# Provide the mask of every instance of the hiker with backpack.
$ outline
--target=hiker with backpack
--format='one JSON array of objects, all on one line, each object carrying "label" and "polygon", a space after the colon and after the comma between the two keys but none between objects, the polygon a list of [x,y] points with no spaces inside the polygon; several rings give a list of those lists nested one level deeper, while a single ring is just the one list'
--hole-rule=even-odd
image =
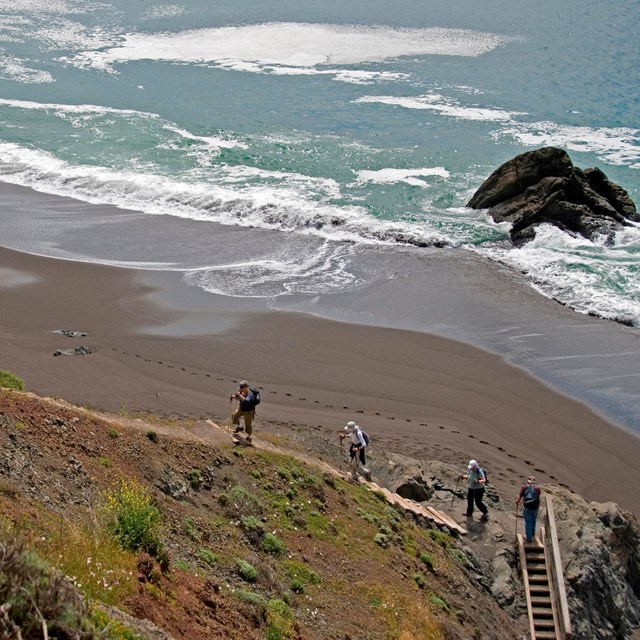
[{"label": "hiker with backpack", "polygon": [[523,516],[525,524],[525,532],[526,542],[530,543],[534,540],[535,534],[536,522],[540,504],[541,488],[536,485],[535,477],[529,476],[525,485],[522,485],[518,496],[516,499],[516,506],[523,504]]},{"label": "hiker with backpack", "polygon": [[366,461],[365,450],[369,443],[369,436],[354,422],[350,420],[344,428],[344,433],[340,433],[341,442],[346,437],[350,437],[351,440],[349,449],[352,480],[356,480],[359,472],[367,481],[371,482],[371,475],[369,469],[366,468]]},{"label": "hiker with backpack", "polygon": [[467,498],[467,509],[464,515],[471,518],[474,510],[474,504],[482,512],[481,520],[485,521],[489,518],[487,506],[483,502],[483,497],[487,480],[486,472],[479,466],[478,461],[471,459],[468,465],[468,473],[460,475],[460,479],[466,479],[468,487]]},{"label": "hiker with backpack", "polygon": [[[260,391],[256,388],[250,387],[248,381],[244,380],[239,383],[238,391],[230,395],[230,401],[236,400],[240,402],[232,416],[232,422],[236,427],[233,433],[238,433],[244,430],[247,435],[246,439],[249,444],[252,440],[252,426],[255,415],[255,408],[260,402]],[[240,424],[240,420],[241,416],[244,420],[244,428]]]}]

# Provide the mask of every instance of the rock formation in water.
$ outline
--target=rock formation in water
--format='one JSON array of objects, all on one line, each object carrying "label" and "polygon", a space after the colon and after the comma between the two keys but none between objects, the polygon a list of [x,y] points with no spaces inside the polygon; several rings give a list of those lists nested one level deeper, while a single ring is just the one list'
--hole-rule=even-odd
[{"label": "rock formation in water", "polygon": [[599,168],[593,168],[582,170],[574,166],[567,153],[561,149],[553,147],[546,147],[521,154],[501,165],[486,179],[468,203],[468,207],[475,209],[489,209],[489,213],[496,222],[509,221],[512,225],[509,237],[516,244],[521,244],[534,238],[536,226],[542,223],[552,224],[570,233],[579,234],[591,240],[602,234],[611,240],[616,231],[633,222],[640,222],[640,216],[633,201],[622,187],[611,182]]}]

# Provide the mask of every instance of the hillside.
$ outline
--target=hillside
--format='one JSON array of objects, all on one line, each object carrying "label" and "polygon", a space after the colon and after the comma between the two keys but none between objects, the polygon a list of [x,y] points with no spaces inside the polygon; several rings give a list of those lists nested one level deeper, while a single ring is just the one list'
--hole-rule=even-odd
[{"label": "hillside", "polygon": [[[419,524],[387,504],[380,494],[350,482],[304,461],[284,435],[270,434],[264,424],[259,438],[267,448],[233,446],[231,439],[202,423],[101,414],[21,392],[0,389],[0,502],[2,534],[6,544],[19,540],[69,577],[78,591],[92,603],[112,606],[109,617],[119,617],[141,637],[205,638],[404,639],[521,638],[523,620],[513,621],[496,603],[476,575],[467,570],[468,558],[458,539]],[[124,550],[114,542],[113,504],[128,504],[123,496],[157,507],[159,518],[152,554]],[[135,637],[114,623],[109,628],[110,637]],[[104,614],[93,614],[93,630],[105,622]],[[290,455],[279,454],[273,444],[291,448]],[[147,619],[155,628],[134,622]]]}]

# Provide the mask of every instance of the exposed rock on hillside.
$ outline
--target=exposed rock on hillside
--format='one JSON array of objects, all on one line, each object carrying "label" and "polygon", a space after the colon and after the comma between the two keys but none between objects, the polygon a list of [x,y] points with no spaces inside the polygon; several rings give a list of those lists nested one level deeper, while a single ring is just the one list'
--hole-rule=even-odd
[{"label": "exposed rock on hillside", "polygon": [[489,213],[496,222],[509,221],[512,225],[510,236],[512,241],[517,244],[527,242],[535,236],[535,227],[542,223],[552,224],[566,231],[592,239],[599,234],[611,238],[615,232],[632,222],[640,222],[640,217],[632,200],[624,189],[608,180],[604,173],[596,168],[582,170],[574,166],[566,151],[553,147],[547,147],[521,154],[500,166],[489,176],[466,205],[474,209],[489,209]]}]

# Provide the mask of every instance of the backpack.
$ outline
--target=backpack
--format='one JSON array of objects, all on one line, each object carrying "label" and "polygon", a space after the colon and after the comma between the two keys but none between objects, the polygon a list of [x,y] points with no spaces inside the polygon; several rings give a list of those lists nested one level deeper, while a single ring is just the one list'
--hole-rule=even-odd
[{"label": "backpack", "polygon": [[485,469],[481,467],[478,467],[479,472],[480,472],[484,475],[485,481],[485,485],[488,485],[489,483],[488,475]]},{"label": "backpack", "polygon": [[370,442],[370,438],[368,434],[365,432],[361,430],[362,435],[365,442],[368,448]]},{"label": "backpack", "polygon": [[539,497],[536,490],[535,485],[527,485],[523,494],[523,502],[525,507],[529,509],[535,509],[539,507]]},{"label": "backpack", "polygon": [[261,400],[260,393],[259,389],[258,389],[254,387],[250,387],[250,391],[252,392],[254,397],[253,402],[254,408],[258,405],[260,404]]}]

